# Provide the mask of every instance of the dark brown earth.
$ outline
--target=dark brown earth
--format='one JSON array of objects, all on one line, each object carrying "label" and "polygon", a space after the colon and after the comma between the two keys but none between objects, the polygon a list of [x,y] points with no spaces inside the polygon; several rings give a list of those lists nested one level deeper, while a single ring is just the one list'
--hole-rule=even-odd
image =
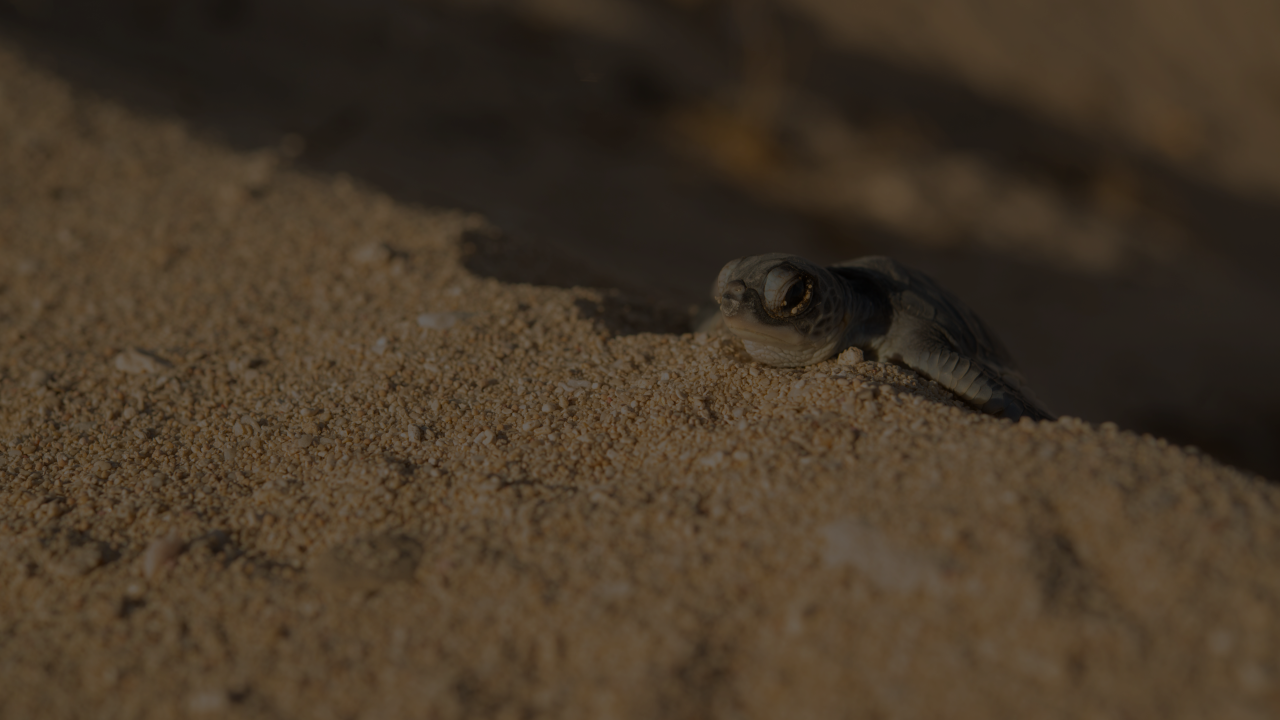
[{"label": "dark brown earth", "polygon": [[[1279,704],[1280,514],[1273,484],[1222,461],[1275,476],[1275,269],[1274,84],[1265,6],[1125,3],[1032,11],[1001,3],[873,6],[560,2],[487,4],[91,3],[22,0],[0,13],[0,717],[1273,717]],[[1016,425],[974,413],[920,377],[877,362],[780,370],[754,365],[730,337],[682,332],[720,262],[736,255],[776,248],[828,259],[886,251],[931,271],[996,325],[1060,422]]]}]

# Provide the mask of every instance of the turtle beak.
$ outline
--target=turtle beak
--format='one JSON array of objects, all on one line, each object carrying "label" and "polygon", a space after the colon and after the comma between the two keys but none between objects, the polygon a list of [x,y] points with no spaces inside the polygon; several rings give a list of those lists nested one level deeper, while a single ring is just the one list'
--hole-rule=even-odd
[{"label": "turtle beak", "polygon": [[746,298],[747,289],[745,283],[739,279],[726,284],[720,296],[717,300],[720,306],[721,312],[727,317],[735,315],[740,311]]}]

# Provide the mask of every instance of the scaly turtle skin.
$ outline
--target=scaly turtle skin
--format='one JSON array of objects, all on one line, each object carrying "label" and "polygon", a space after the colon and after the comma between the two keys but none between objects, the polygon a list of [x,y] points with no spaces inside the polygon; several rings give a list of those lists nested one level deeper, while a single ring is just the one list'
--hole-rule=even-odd
[{"label": "scaly turtle skin", "polygon": [[789,368],[823,361],[850,347],[862,348],[867,359],[901,364],[937,382],[983,412],[1006,418],[1054,419],[1053,415],[1034,399],[1000,341],[970,309],[926,275],[884,257],[867,257],[824,268],[796,256],[775,253],[741,258],[724,265],[713,290],[726,326],[741,338],[748,353],[760,363]]}]

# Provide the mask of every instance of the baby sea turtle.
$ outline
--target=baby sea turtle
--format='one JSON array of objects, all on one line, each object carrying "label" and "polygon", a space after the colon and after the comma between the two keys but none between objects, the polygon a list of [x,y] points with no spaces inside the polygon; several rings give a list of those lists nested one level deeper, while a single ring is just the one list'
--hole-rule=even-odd
[{"label": "baby sea turtle", "polygon": [[736,259],[723,266],[713,292],[727,327],[741,338],[750,357],[764,364],[789,368],[823,361],[853,346],[862,349],[867,359],[897,363],[935,381],[985,413],[1008,418],[1055,419],[1028,391],[1007,350],[974,312],[923,273],[884,257],[866,257],[824,268],[796,256],[774,253]]}]

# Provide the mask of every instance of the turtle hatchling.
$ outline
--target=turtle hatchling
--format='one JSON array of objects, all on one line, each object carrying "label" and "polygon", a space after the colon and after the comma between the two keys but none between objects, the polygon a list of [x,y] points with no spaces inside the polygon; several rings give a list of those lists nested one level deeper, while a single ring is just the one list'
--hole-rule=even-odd
[{"label": "turtle hatchling", "polygon": [[726,326],[741,339],[749,356],[762,363],[786,368],[821,362],[853,346],[861,349],[867,359],[897,363],[935,381],[981,411],[1005,418],[1055,419],[1029,392],[1006,349],[974,312],[923,273],[885,257],[865,257],[824,268],[796,256],[774,253],[741,258],[728,262],[720,272],[713,292]]}]

